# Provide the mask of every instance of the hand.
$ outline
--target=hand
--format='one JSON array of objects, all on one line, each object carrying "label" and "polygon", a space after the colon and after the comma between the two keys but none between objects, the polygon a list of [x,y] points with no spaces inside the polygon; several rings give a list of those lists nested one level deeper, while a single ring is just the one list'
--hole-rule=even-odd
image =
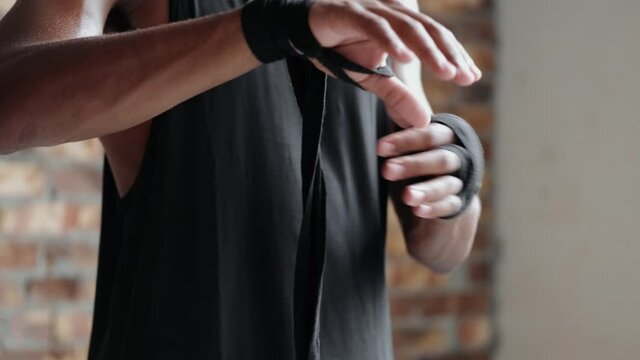
[{"label": "hand", "polygon": [[460,159],[452,152],[436,148],[442,145],[454,143],[455,139],[453,131],[449,128],[440,124],[433,124],[423,129],[413,128],[404,130],[385,136],[378,141],[378,156],[390,158],[383,163],[382,174],[385,179],[395,182],[409,180],[420,177],[433,176],[430,180],[411,183],[402,190],[401,198],[404,203],[412,208],[413,214],[421,218],[432,219],[444,217],[458,212],[462,205],[461,199],[457,195],[463,187],[463,182],[456,177],[449,175],[460,168]]},{"label": "hand", "polygon": [[[450,31],[429,17],[405,6],[398,1],[373,1],[318,0],[312,5],[309,16],[309,23],[312,33],[323,47],[331,48],[349,59],[366,67],[373,68],[384,64],[387,55],[400,62],[409,62],[415,58],[419,59],[437,76],[443,80],[451,80],[462,86],[469,85],[479,80],[482,74],[469,55]],[[413,126],[422,128],[428,125],[431,114],[424,100],[414,93],[397,78],[346,72],[365,89],[372,92],[382,99],[386,106],[388,113],[399,126],[406,127]],[[328,73],[323,67],[316,63],[319,68]]]}]

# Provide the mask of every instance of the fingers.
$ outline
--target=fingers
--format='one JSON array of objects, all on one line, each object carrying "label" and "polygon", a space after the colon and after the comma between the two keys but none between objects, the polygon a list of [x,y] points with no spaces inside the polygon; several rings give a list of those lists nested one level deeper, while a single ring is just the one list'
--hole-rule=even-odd
[{"label": "fingers", "polygon": [[407,205],[413,208],[413,212],[416,216],[427,219],[445,217],[458,212],[462,205],[462,201],[457,195],[464,185],[461,180],[452,176],[443,176],[427,181],[411,185],[405,188],[402,195],[402,201]]},{"label": "fingers", "polygon": [[[388,107],[387,106],[386,110],[389,117],[394,120],[394,121],[399,127],[403,129],[409,128],[412,126],[403,120],[399,118],[398,113]],[[428,109],[428,113],[431,114],[431,111],[429,107]]]},{"label": "fingers", "polygon": [[454,80],[458,85],[467,86],[479,80],[481,76],[481,71],[475,64],[464,48],[456,38],[454,34],[443,26],[432,20],[431,21],[433,30],[430,32],[449,60],[454,63],[458,71]]},{"label": "fingers", "polygon": [[482,73],[478,66],[477,66],[472,58],[468,53],[466,50],[462,45],[462,44],[458,43],[458,46],[465,59],[471,70],[475,76],[474,82],[475,82],[479,81],[482,77]]},{"label": "fingers", "polygon": [[391,26],[401,39],[420,59],[424,63],[433,71],[435,75],[444,80],[450,80],[456,76],[456,69],[439,48],[421,22],[404,13],[383,5],[370,8],[371,11],[381,16],[388,21]]},{"label": "fingers", "polygon": [[453,131],[448,127],[441,124],[432,124],[425,128],[411,128],[393,133],[382,138],[378,141],[377,152],[379,156],[386,157],[391,157],[414,152],[428,150],[442,145],[454,143],[455,137]]},{"label": "fingers", "polygon": [[401,126],[406,125],[422,128],[426,127],[430,123],[431,114],[423,99],[420,99],[419,95],[412,91],[401,81],[395,77],[387,77],[376,75],[366,75],[349,72],[347,73],[364,88],[378,96],[384,103],[389,114],[393,114],[393,120]]},{"label": "fingers", "polygon": [[[346,49],[353,45],[362,51],[363,44],[369,44],[375,48],[376,56],[371,56],[370,60],[388,54],[398,62],[411,62],[417,55],[440,79],[452,80],[461,85],[469,85],[480,78],[481,73],[467,52],[449,30],[425,15],[399,4],[375,2],[362,3],[348,1],[346,2],[319,2],[312,7],[309,20],[312,31],[320,43],[325,47]],[[395,80],[391,80],[378,76],[367,76],[362,74],[348,73],[352,78],[368,90],[383,98],[388,110],[399,109],[398,103],[411,104],[410,108],[394,111],[398,115],[394,119],[399,125],[424,127],[429,123],[430,115],[424,104],[409,93],[408,89]],[[357,62],[367,66],[369,62],[361,53]],[[354,60],[354,56],[346,54],[347,58]]]},{"label": "fingers", "polygon": [[457,40],[451,32],[445,29],[439,31],[435,37],[435,40],[448,58],[455,66],[457,70],[454,80],[457,84],[464,86],[472,84],[475,80],[475,76],[461,51]]},{"label": "fingers", "polygon": [[417,177],[433,175],[443,175],[452,173],[458,170],[461,166],[461,162],[457,155],[452,152],[442,149],[427,151],[410,155],[397,157],[386,161],[382,167],[382,174],[384,178],[390,181],[397,181],[409,179]]},{"label": "fingers", "polygon": [[443,176],[424,182],[417,183],[406,187],[402,195],[402,199],[404,203],[410,206],[419,206],[420,204],[438,202],[451,195],[455,195],[459,193],[464,185],[461,179],[448,175],[447,176]]},{"label": "fingers", "polygon": [[462,205],[462,201],[457,195],[463,187],[463,182],[458,178],[451,176],[443,176],[425,182],[414,184],[405,188],[401,198],[406,205],[413,207],[413,212],[416,216],[429,219],[445,217],[458,212]]},{"label": "fingers", "polygon": [[434,202],[435,203],[422,204],[413,208],[413,212],[416,216],[427,219],[434,219],[448,216],[457,213],[461,209],[462,205],[461,199],[458,196],[452,195],[447,197],[440,201]]},{"label": "fingers", "polygon": [[394,30],[387,19],[367,10],[359,4],[352,2],[347,2],[345,5],[348,11],[343,11],[344,19],[361,35],[365,36],[391,55],[394,58],[402,62],[409,62],[415,58],[415,54],[407,46]]},{"label": "fingers", "polygon": [[411,10],[404,6],[396,5],[390,5],[395,10],[411,17],[422,24],[439,48],[449,61],[455,66],[456,72],[455,76],[453,80],[460,85],[467,86],[477,81],[483,76],[481,72],[467,52],[450,30],[422,13]]}]

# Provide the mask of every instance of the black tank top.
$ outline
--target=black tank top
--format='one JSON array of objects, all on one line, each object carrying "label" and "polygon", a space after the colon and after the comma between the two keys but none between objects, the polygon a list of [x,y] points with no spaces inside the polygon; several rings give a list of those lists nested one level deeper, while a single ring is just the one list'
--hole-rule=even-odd
[{"label": "black tank top", "polygon": [[[388,120],[378,100],[371,94],[333,79],[326,79],[301,59],[271,63],[188,100],[154,119],[141,168],[133,187],[124,198],[119,198],[109,165],[105,160],[102,225],[94,318],[89,358],[103,360],[128,359],[392,359],[391,336],[385,280],[385,250],[386,186],[379,176],[379,161],[375,153],[375,140],[387,132]],[[171,22],[238,8],[244,0],[171,0]],[[314,137],[319,134],[317,110],[323,113],[324,124],[318,162],[312,166]]]}]

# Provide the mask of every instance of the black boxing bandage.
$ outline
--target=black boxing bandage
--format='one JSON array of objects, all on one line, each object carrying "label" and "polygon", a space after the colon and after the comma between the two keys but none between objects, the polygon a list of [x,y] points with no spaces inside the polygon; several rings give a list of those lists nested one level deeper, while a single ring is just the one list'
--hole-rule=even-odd
[{"label": "black boxing bandage", "polygon": [[432,117],[431,123],[438,123],[449,127],[454,133],[457,143],[441,146],[438,148],[450,151],[457,155],[460,160],[461,166],[459,170],[452,174],[462,180],[464,185],[462,189],[457,195],[462,201],[462,206],[460,210],[454,214],[443,218],[444,219],[450,219],[456,217],[466,210],[481,187],[484,173],[484,154],[481,142],[473,128],[464,119],[452,114],[437,114]]},{"label": "black boxing bandage", "polygon": [[253,0],[244,6],[241,17],[243,31],[249,47],[258,60],[264,63],[274,62],[291,56],[301,56],[315,59],[329,70],[338,78],[354,85],[360,86],[347,75],[346,70],[366,74],[375,74],[387,77],[395,76],[389,66],[385,66],[374,69],[369,69],[351,61],[331,49],[322,47],[313,35],[309,25],[309,12],[314,0]]}]

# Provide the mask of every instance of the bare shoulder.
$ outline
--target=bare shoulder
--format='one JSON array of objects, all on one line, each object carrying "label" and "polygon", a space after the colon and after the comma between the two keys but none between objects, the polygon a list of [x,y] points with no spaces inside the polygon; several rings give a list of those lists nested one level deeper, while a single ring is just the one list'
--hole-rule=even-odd
[{"label": "bare shoulder", "polygon": [[17,0],[12,8],[0,22],[0,53],[19,47],[59,40],[71,39],[102,34],[107,17],[112,8],[117,4],[118,0],[66,0],[62,1],[40,0]]}]

